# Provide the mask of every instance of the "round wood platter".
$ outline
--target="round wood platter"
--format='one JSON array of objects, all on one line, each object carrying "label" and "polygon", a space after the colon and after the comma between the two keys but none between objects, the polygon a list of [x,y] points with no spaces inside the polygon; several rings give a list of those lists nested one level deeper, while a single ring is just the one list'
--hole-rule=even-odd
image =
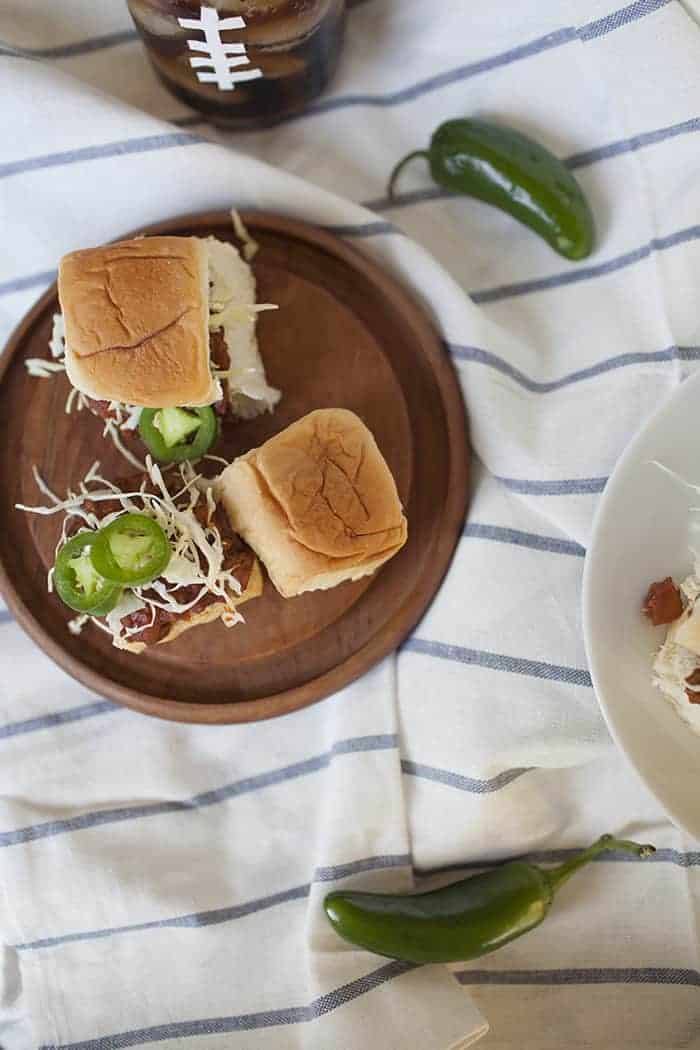
[{"label": "round wood platter", "polygon": [[[273,717],[313,703],[348,684],[397,647],[420,619],[446,572],[461,529],[466,505],[469,456],[463,400],[448,354],[427,316],[395,280],[364,255],[329,232],[282,216],[254,212],[242,216],[261,248],[253,261],[259,301],[279,303],[279,311],[260,313],[257,334],[269,381],[284,392],[276,411],[248,422],[226,422],[216,453],[230,460],[262,442],[314,408],[343,407],[355,411],[371,429],[395,477],[408,520],[408,542],[400,553],[371,578],[284,600],[266,578],[263,596],[242,607],[246,622],[229,630],[219,622],[192,629],[175,641],[136,655],[114,649],[107,635],[89,623],[77,638],[66,629],[72,614],[45,588],[62,516],[42,517],[15,510],[15,504],[46,504],[33,479],[33,465],[57,495],[78,484],[96,458],[105,476],[118,479],[131,471],[91,413],[64,413],[69,386],[65,374],[49,379],[30,378],[23,363],[27,357],[47,357],[53,315],[58,309],[55,285],[47,291],[16,330],[0,360],[0,589],[20,625],[63,669],[97,693],[146,713],[179,721],[227,724]],[[236,243],[228,214],[216,212],[178,218],[138,231],[146,234],[210,235]]]}]

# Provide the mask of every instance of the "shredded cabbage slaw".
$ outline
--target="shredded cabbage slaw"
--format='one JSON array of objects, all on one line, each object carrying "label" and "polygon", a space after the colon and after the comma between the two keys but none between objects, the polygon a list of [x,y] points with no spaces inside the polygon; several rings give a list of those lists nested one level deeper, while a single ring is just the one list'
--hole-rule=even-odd
[{"label": "shredded cabbage slaw", "polygon": [[[15,505],[18,510],[41,515],[66,514],[55,553],[67,541],[71,520],[79,519],[82,529],[98,530],[125,512],[146,514],[155,519],[165,531],[173,552],[168,566],[159,578],[143,586],[128,589],[103,623],[99,618],[81,615],[69,622],[69,630],[76,635],[89,620],[112,635],[115,646],[124,648],[131,638],[153,624],[158,608],[177,614],[187,614],[206,594],[213,594],[226,605],[222,618],[228,628],[244,619],[234,606],[242,591],[241,584],[231,571],[224,569],[224,554],[221,536],[211,520],[216,507],[209,482],[186,462],[178,465],[178,490],[171,494],[159,466],[148,455],[144,472],[158,491],[154,493],[146,491],[146,477],[137,490],[124,491],[101,475],[99,461],[93,464],[75,491],[69,490],[65,499],[60,499],[49,487],[34,466],[33,472],[38,489],[51,503],[47,506]],[[124,628],[123,618],[141,609],[151,609],[151,622],[131,628]],[[121,508],[101,518],[84,504],[117,500]],[[199,586],[196,596],[187,602],[179,602],[175,595],[179,588],[192,585]],[[208,508],[207,525],[202,526],[193,512],[200,499],[204,499]],[[48,591],[53,592],[53,567],[47,575]]]}]

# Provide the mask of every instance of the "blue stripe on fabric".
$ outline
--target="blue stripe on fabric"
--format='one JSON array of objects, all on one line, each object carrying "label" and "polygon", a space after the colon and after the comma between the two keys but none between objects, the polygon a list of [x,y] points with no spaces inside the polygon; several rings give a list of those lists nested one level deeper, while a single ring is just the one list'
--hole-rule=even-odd
[{"label": "blue stripe on fabric", "polygon": [[454,344],[448,344],[449,352],[458,360],[485,365],[509,377],[530,392],[541,394],[552,392],[576,383],[590,379],[617,369],[639,364],[651,364],[668,362],[676,360],[697,360],[700,356],[700,346],[672,346],[658,351],[625,353],[608,358],[595,364],[569,373],[557,379],[544,381],[534,380],[504,359],[491,352],[477,347]]},{"label": "blue stripe on fabric", "polygon": [[[700,865],[700,851],[680,851],[670,848],[657,848],[655,852],[648,857],[640,858],[626,851],[607,851],[593,859],[600,862],[662,863],[670,863],[676,866],[687,868]],[[584,847],[579,848],[565,848],[536,851],[527,854],[527,859],[534,863],[563,863],[574,858]]]},{"label": "blue stripe on fabric", "polygon": [[585,557],[585,548],[574,541],[521,531],[516,529],[473,522],[467,524],[464,528],[462,534],[464,538],[482,539],[552,553],[581,557]]},{"label": "blue stripe on fabric", "polygon": [[588,41],[597,38],[639,19],[645,17],[670,3],[670,0],[636,0],[636,1],[601,18],[591,22],[579,28],[578,35],[582,41]]},{"label": "blue stripe on fabric", "polygon": [[78,830],[164,814],[192,811],[209,806],[324,769],[334,757],[344,754],[393,749],[399,745],[396,734],[359,736],[336,742],[329,751],[290,765],[242,779],[215,789],[198,794],[188,799],[121,807],[83,813],[67,819],[46,822],[0,833],[0,847],[6,847]]},{"label": "blue stripe on fabric", "polygon": [[540,495],[570,495],[596,493],[602,492],[608,480],[608,477],[601,477],[551,480],[529,479],[519,479],[493,475],[496,479],[508,489],[519,494]]},{"label": "blue stripe on fabric", "polygon": [[[306,107],[302,112],[281,117],[270,126],[286,123],[338,109],[361,105],[380,107],[389,107],[405,103],[446,86],[535,55],[578,39],[578,31],[572,27],[565,27],[503,52],[468,64],[456,67],[393,92],[382,94],[356,94],[326,99]],[[206,118],[193,114],[174,118],[171,122],[183,126],[206,123]],[[43,57],[6,45],[2,45],[5,54],[24,57]],[[72,49],[71,54],[79,54],[80,44],[64,46]],[[45,57],[67,57],[53,53]],[[87,50],[91,50],[89,40]]]},{"label": "blue stripe on fabric", "polygon": [[[468,293],[475,304],[485,304],[579,283],[616,272],[646,259],[653,253],[700,239],[700,226],[696,225],[660,238],[656,238],[640,247],[601,263],[585,267],[581,266],[555,274],[497,286],[492,288],[472,290]],[[364,224],[328,227],[331,231],[349,236],[371,236],[379,234],[403,232],[391,224],[379,221]],[[569,382],[587,378],[596,371],[583,370],[581,375],[573,374],[573,380],[569,377],[541,384],[529,379],[512,366],[506,364],[501,370],[533,389],[554,389]],[[484,359],[496,356],[478,348],[466,347],[473,355],[473,360],[478,360],[478,355],[482,355]],[[658,351],[663,355],[669,351]],[[620,367],[614,364],[610,367]]]},{"label": "blue stripe on fabric", "polygon": [[466,664],[484,667],[494,670],[520,674],[533,677],[588,687],[592,686],[591,677],[587,670],[489,652],[413,637],[406,640],[401,646],[401,650]]},{"label": "blue stripe on fabric", "polygon": [[[57,279],[57,270],[49,270],[34,274],[11,279],[0,283],[0,296],[13,294],[28,289],[43,286],[47,286]],[[352,237],[365,237],[385,233],[391,233],[402,234],[400,230],[392,224],[379,221],[374,223],[341,225],[324,227],[325,229],[338,235]],[[0,178],[2,175],[2,165],[0,165]]]},{"label": "blue stripe on fabric", "polygon": [[463,195],[437,187],[404,192],[391,197],[385,196],[361,202],[362,206],[373,211],[382,211],[410,206],[417,204],[452,198],[464,199]]},{"label": "blue stripe on fabric", "polygon": [[[74,57],[113,47],[125,43],[140,40],[139,33],[133,29],[127,29],[91,38],[87,38],[73,43],[49,47],[37,48],[30,48],[13,45],[5,41],[0,41],[0,55],[20,56],[30,58],[44,59]],[[355,4],[348,10],[351,10],[366,0],[355,0]],[[192,122],[204,122],[204,118],[198,115]]]},{"label": "blue stripe on fabric", "polygon": [[302,112],[279,118],[276,124],[286,123],[340,109],[356,106],[391,107],[408,102],[449,85],[460,82],[485,72],[510,64],[573,41],[577,40],[577,31],[572,27],[566,27],[487,58],[456,67],[396,91],[382,94],[361,94],[341,96],[323,100],[307,107]]},{"label": "blue stripe on fabric", "polygon": [[[700,851],[679,851],[669,848],[658,848],[654,853],[644,859],[624,851],[606,851],[591,859],[598,864],[615,863],[671,864],[683,868],[700,866]],[[484,859],[428,868],[414,868],[414,874],[421,878],[429,878],[439,875],[495,868],[506,862],[502,857],[495,859]],[[575,848],[567,848],[533,851],[516,858],[537,864],[555,864],[567,862],[580,854],[586,846]]]},{"label": "blue stripe on fabric", "polygon": [[581,168],[600,161],[638,150],[685,134],[694,133],[700,130],[700,118],[695,117],[685,121],[648,132],[635,135],[629,138],[615,141],[606,145],[573,154],[566,158],[565,163],[572,170]]},{"label": "blue stripe on fabric", "polygon": [[[572,170],[579,169],[595,163],[631,152],[680,136],[700,131],[700,118],[695,117],[679,123],[636,135],[597,147],[575,153],[563,159],[563,163]],[[431,187],[398,194],[394,197],[385,196],[362,202],[363,206],[374,211],[383,211],[403,208],[417,204],[454,198],[463,200],[463,196],[452,191],[438,187]]]},{"label": "blue stripe on fabric", "polygon": [[563,27],[526,43],[477,61],[460,66],[423,80],[398,91],[382,94],[362,94],[341,96],[323,100],[307,107],[302,112],[281,117],[273,124],[285,124],[335,110],[356,106],[389,107],[405,103],[447,86],[579,40],[586,41],[602,36],[638,19],[643,18],[671,0],[639,0],[637,2],[622,8],[605,17],[578,27]]},{"label": "blue stripe on fabric", "polygon": [[117,46],[138,39],[138,34],[135,30],[131,29],[111,33],[67,44],[50,47],[36,48],[31,48],[16,46],[4,41],[0,41],[0,55],[37,59],[65,58],[74,57]]},{"label": "blue stripe on fabric", "polygon": [[[381,95],[359,94],[326,99],[308,107],[301,113],[280,118],[279,123],[285,123],[341,108],[361,105],[387,107],[398,105],[449,85],[579,39],[586,41],[603,35],[647,15],[671,0],[638,0],[632,4],[579,28],[565,27],[493,56],[457,67],[416,83],[398,91]],[[0,165],[0,178],[26,171],[120,154],[143,152],[148,150],[208,141],[186,133],[173,133],[144,139],[74,150]],[[129,30],[104,37],[50,49],[50,58],[83,53],[82,49],[93,50],[136,37]],[[183,125],[199,123],[195,115],[186,115],[175,120]],[[6,54],[22,54],[22,50],[3,45]],[[34,57],[44,57],[41,50],[26,53]],[[162,140],[158,145],[144,145],[149,141]]]},{"label": "blue stripe on fabric", "polygon": [[599,264],[585,267],[580,267],[544,277],[494,287],[489,289],[475,290],[469,293],[473,301],[480,304],[494,302],[572,284],[607,275],[625,268],[649,257],[653,252],[666,250],[681,244],[697,240],[700,236],[700,226],[696,225],[660,238],[655,238],[645,245]]},{"label": "blue stripe on fabric", "polygon": [[504,771],[489,779],[475,779],[453,772],[407,760],[401,760],[401,769],[404,774],[421,779],[425,779],[469,793],[476,794],[485,794],[499,791],[526,773],[531,771],[532,767],[516,768]]},{"label": "blue stripe on fabric", "polygon": [[597,968],[581,968],[491,971],[487,970],[467,970],[454,973],[461,985],[566,985],[589,984],[652,984],[665,985],[670,984],[700,987],[700,971],[688,968],[652,967],[627,968],[623,967]]},{"label": "blue stripe on fabric", "polygon": [[51,270],[8,280],[0,283],[0,296],[7,295],[22,291],[31,288],[48,285],[56,279],[57,275],[57,270]]},{"label": "blue stripe on fabric", "polygon": [[319,867],[314,872],[314,882],[328,882],[348,877],[355,874],[373,870],[382,870],[395,867],[411,866],[411,854],[386,854],[338,865]]},{"label": "blue stripe on fabric", "polygon": [[212,1035],[238,1031],[248,1031],[284,1025],[308,1023],[345,1005],[376,988],[417,968],[416,964],[392,961],[362,977],[348,983],[314,1000],[309,1005],[230,1016],[171,1022],[160,1025],[101,1036],[92,1039],[66,1044],[45,1044],[38,1050],[117,1050],[146,1043],[205,1035]]},{"label": "blue stripe on fabric", "polygon": [[102,700],[20,721],[0,725],[0,739],[8,738],[86,719],[95,716],[124,710],[123,708],[107,700]]},{"label": "blue stripe on fabric", "polygon": [[[16,951],[31,951],[59,946],[64,944],[105,938],[125,933],[133,933],[165,928],[200,928],[232,921],[291,901],[308,898],[312,883],[306,883],[241,904],[158,920],[47,937],[30,942],[14,945]],[[323,883],[339,880],[363,872],[411,866],[411,854],[390,854],[371,857],[344,864],[316,868],[312,882]]]},{"label": "blue stripe on fabric", "polygon": [[[55,947],[68,943],[100,939],[125,933],[133,933],[162,928],[199,928],[235,920],[284,903],[308,897],[312,885],[308,883],[241,904],[159,920],[48,937],[12,946],[19,951],[30,951]],[[403,771],[409,775],[422,776],[424,771],[428,771],[426,778],[467,792],[480,794],[487,790],[497,790],[497,786],[486,788],[479,785],[506,785],[528,770],[508,770],[489,780],[475,780],[458,774],[403,760]],[[329,882],[367,871],[411,866],[410,854],[376,856],[336,866],[316,868],[313,882]],[[670,863],[682,867],[700,866],[700,851],[682,852],[661,847],[643,863]],[[424,877],[495,867],[503,863],[502,859],[490,861],[468,862],[427,869],[415,869],[417,876]],[[570,848],[528,852],[526,859],[536,864],[562,863],[578,855],[582,850]],[[626,852],[609,851],[593,859],[598,863],[615,862],[642,863],[641,859]]]},{"label": "blue stripe on fabric", "polygon": [[168,122],[180,127],[190,127],[208,123],[207,119],[201,115],[196,113],[189,113],[177,117],[171,118]]},{"label": "blue stripe on fabric", "polygon": [[306,883],[286,890],[237,905],[177,916],[171,918],[47,937],[30,942],[13,945],[17,951],[32,951],[51,948],[70,943],[96,940],[126,933],[135,933],[164,928],[201,928],[242,918],[293,900],[304,899],[310,894],[310,884]]},{"label": "blue stripe on fabric", "polygon": [[345,224],[329,225],[323,226],[323,229],[336,235],[341,236],[358,238],[375,236],[385,234],[398,234],[404,236],[403,232],[390,222],[380,221],[375,221],[361,224]]},{"label": "blue stripe on fabric", "polygon": [[0,165],[0,178],[10,177],[17,174],[60,166],[69,165],[102,158],[144,153],[182,146],[197,145],[207,142],[205,138],[186,132],[171,132],[162,134],[124,140],[17,160]]}]

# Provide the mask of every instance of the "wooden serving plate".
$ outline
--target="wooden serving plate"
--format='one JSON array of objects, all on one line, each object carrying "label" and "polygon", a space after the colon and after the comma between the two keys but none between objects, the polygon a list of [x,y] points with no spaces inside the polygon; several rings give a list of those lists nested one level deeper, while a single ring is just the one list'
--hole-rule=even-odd
[{"label": "wooden serving plate", "polygon": [[[252,213],[242,216],[261,247],[253,263],[260,301],[278,302],[280,310],[259,315],[259,342],[270,382],[284,392],[277,410],[252,421],[227,424],[216,452],[229,459],[256,446],[314,408],[338,406],[353,410],[369,425],[395,477],[408,519],[409,539],[402,551],[373,577],[284,601],[266,579],[263,596],[242,608],[247,623],[228,630],[219,622],[193,629],[174,642],[134,655],[113,648],[107,635],[89,624],[77,638],[66,629],[71,614],[45,587],[59,531],[59,515],[48,518],[16,511],[13,505],[47,503],[35,487],[33,464],[58,495],[79,482],[95,459],[100,459],[104,476],[118,478],[131,470],[108,439],[101,439],[101,422],[88,412],[67,416],[64,409],[69,386],[64,374],[48,380],[29,377],[23,364],[26,357],[47,357],[53,315],[58,309],[55,285],[47,291],[16,330],[0,360],[0,588],[19,623],[60,666],[97,693],[152,715],[189,722],[228,723],[270,718],[307,705],[345,686],[398,646],[422,616],[445,574],[461,529],[467,498],[468,450],[464,410],[458,383],[445,349],[428,318],[397,282],[367,257],[328,232],[275,214]],[[236,243],[227,213],[208,213],[162,222],[143,231],[148,234],[212,235]]]}]

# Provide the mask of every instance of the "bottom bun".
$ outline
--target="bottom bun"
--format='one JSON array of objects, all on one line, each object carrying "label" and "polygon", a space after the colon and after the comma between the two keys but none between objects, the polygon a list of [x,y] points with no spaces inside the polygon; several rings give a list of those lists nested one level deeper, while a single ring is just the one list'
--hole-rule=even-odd
[{"label": "bottom bun", "polygon": [[[185,616],[173,623],[168,634],[154,644],[164,644],[173,641],[180,635],[191,628],[214,621],[220,618],[227,609],[236,608],[246,602],[261,595],[263,588],[263,578],[259,563],[256,558],[253,565],[246,589],[231,603],[216,602],[190,617]],[[151,647],[142,642],[115,641],[115,645],[121,649],[138,654]]]},{"label": "bottom bun", "polygon": [[403,541],[352,568],[343,568],[316,573],[312,578],[307,580],[301,585],[303,590],[290,590],[285,594],[284,588],[289,586],[287,581],[283,578],[278,580],[279,586],[275,585],[283,597],[294,597],[298,594],[311,591],[331,589],[345,582],[353,582],[359,579],[372,574],[399,551],[403,545]]}]

